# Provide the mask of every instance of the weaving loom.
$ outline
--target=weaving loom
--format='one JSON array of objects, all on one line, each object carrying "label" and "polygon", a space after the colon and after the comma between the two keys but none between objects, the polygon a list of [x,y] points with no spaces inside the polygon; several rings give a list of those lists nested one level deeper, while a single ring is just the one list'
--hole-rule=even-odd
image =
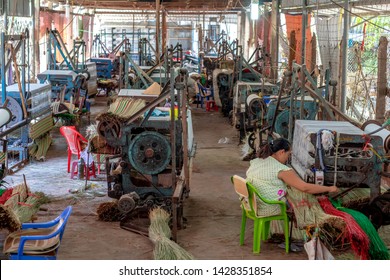
[{"label": "weaving loom", "polygon": [[[384,154],[382,139],[378,136],[372,136],[369,138],[364,138],[365,132],[348,122],[342,122],[298,120],[295,123],[294,137],[292,151],[292,160],[291,165],[305,181],[315,183],[319,178],[319,174],[323,175],[323,184],[328,186],[337,184],[338,187],[345,188],[369,188],[371,199],[379,195],[380,191],[382,164],[381,158]],[[330,143],[329,147],[325,147],[323,130],[332,134],[334,138],[333,143]]]}]

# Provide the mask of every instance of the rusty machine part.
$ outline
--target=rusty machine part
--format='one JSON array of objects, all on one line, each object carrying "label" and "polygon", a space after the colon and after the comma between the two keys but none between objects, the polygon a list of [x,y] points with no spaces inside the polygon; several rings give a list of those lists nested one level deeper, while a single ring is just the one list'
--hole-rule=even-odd
[{"label": "rusty machine part", "polygon": [[97,127],[97,131],[99,135],[100,136],[104,138],[111,137],[119,138],[121,133],[121,125],[117,120],[113,119],[109,120],[100,120]]},{"label": "rusty machine part", "polygon": [[[154,207],[160,207],[172,214],[172,236],[175,240],[177,229],[182,227],[184,219],[183,214],[183,207],[184,199],[188,197],[189,191],[185,168],[188,161],[194,154],[188,150],[189,137],[184,137],[190,117],[182,116],[184,110],[179,110],[178,118],[156,117],[151,117],[152,110],[169,97],[180,104],[186,104],[185,97],[185,86],[186,78],[180,78],[174,82],[172,77],[170,82],[165,85],[160,95],[137,112],[130,119],[123,121],[113,118],[106,119],[100,122],[98,128],[98,133],[114,148],[123,151],[120,155],[106,157],[107,183],[107,192],[109,197],[118,199],[118,207],[124,215],[121,227],[128,230],[136,228],[138,232],[143,232],[135,223],[134,218],[143,217]],[[180,71],[178,75],[185,76],[185,72]],[[173,94],[175,90],[179,91],[177,95]],[[175,87],[170,87],[173,82]]]}]

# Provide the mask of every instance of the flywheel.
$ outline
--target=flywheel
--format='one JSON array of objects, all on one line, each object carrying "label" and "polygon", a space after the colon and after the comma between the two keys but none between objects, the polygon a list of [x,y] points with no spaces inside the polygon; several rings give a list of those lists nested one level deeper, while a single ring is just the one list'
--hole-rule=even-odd
[{"label": "flywheel", "polygon": [[170,143],[167,139],[167,137],[159,133],[151,131],[145,131],[136,136],[132,139],[128,149],[128,154],[129,160],[132,166],[139,172],[143,174],[157,174],[163,171],[167,167],[170,162],[171,158],[171,150]]}]

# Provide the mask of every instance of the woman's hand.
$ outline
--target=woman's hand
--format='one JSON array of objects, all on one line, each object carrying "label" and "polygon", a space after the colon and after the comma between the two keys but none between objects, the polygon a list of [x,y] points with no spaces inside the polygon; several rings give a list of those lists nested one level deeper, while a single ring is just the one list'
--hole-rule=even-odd
[{"label": "woman's hand", "polygon": [[339,191],[338,187],[334,186],[331,186],[327,188],[329,189],[328,192],[330,193],[334,193]]}]

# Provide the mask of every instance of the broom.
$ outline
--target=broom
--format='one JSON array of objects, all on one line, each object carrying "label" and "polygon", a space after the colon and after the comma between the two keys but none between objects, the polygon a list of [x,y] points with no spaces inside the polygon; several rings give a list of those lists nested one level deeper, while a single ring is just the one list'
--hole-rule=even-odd
[{"label": "broom", "polygon": [[369,249],[370,243],[369,239],[367,235],[353,218],[352,216],[347,213],[341,211],[334,208],[330,201],[327,197],[323,196],[318,199],[318,201],[325,212],[329,214],[337,216],[343,218],[346,223],[346,238],[350,241],[352,250],[354,251],[356,255],[360,257],[360,259],[365,260],[369,258]]},{"label": "broom", "polygon": [[343,207],[342,207],[340,203],[335,201],[331,200],[333,206],[339,210],[347,213],[352,216],[355,220],[368,236],[370,241],[369,251],[370,259],[375,260],[390,260],[390,255],[388,251],[387,247],[379,235],[369,219],[365,215],[358,211]]},{"label": "broom", "polygon": [[155,245],[153,253],[156,260],[192,260],[195,258],[176,243],[174,241],[170,240],[171,236],[171,231],[168,223],[170,219],[170,215],[164,210],[160,208],[156,208],[151,210],[149,214],[150,221],[149,232],[149,237]]}]

